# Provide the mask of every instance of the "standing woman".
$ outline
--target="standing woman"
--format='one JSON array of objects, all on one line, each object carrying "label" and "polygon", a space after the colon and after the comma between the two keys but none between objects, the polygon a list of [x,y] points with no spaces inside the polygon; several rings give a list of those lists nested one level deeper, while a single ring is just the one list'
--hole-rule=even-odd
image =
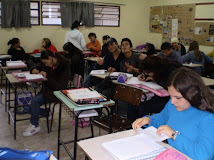
[{"label": "standing woman", "polygon": [[151,126],[158,127],[157,134],[165,133],[169,137],[168,142],[171,146],[195,160],[214,160],[214,140],[213,136],[214,130],[214,102],[213,95],[210,91],[205,85],[199,75],[190,69],[182,67],[172,73],[168,81],[168,91],[171,98],[160,113],[150,116],[146,116],[142,118],[137,119],[132,125],[134,130],[145,125]]},{"label": "standing woman", "polygon": [[206,55],[206,54],[199,50],[199,45],[197,41],[193,41],[192,43],[191,41],[189,48],[189,52],[186,54],[182,56],[183,61],[186,62],[191,63],[200,64],[203,66],[201,67],[194,67],[193,70],[194,70],[201,75],[203,74],[206,62],[207,63],[213,63],[213,59],[210,57]]},{"label": "standing woman", "polygon": [[10,49],[8,51],[8,55],[11,55],[12,56],[11,59],[13,61],[21,60],[25,62],[27,61],[28,57],[29,56],[25,53],[24,49],[19,45],[21,44],[19,39],[18,38],[14,38],[10,40],[9,39],[8,45],[11,45]]},{"label": "standing woman", "polygon": [[52,51],[53,52],[57,52],[57,50],[55,46],[53,45],[52,44],[50,40],[51,39],[45,38],[43,38],[42,45],[40,49],[37,49],[32,52],[35,53],[40,53],[44,50],[46,49]]},{"label": "standing woman", "polygon": [[82,51],[80,50],[76,47],[70,42],[66,42],[68,43],[64,44],[63,49],[65,53],[65,57],[69,59],[70,59],[71,63],[71,77],[74,77],[75,74],[80,75],[83,77],[84,75],[84,57]]},{"label": "standing woman", "polygon": [[43,116],[47,115],[47,111],[39,107],[46,102],[56,102],[59,100],[54,96],[53,92],[56,91],[62,90],[67,88],[68,83],[70,79],[70,62],[65,58],[61,55],[57,53],[54,53],[48,50],[45,50],[41,52],[41,63],[36,66],[32,68],[30,72],[33,74],[41,74],[48,79],[47,81],[43,82],[44,84],[41,90],[41,92],[34,97],[32,98],[31,103],[29,107],[29,112],[31,115],[30,124],[28,128],[24,131],[23,136],[31,136],[35,134],[40,131],[40,127],[38,122],[39,118],[39,114]]}]

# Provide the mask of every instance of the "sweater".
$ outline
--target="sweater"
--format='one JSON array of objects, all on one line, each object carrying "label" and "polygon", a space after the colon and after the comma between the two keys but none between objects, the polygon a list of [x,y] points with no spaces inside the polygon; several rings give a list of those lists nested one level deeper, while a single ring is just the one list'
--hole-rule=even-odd
[{"label": "sweater", "polygon": [[91,47],[90,50],[95,52],[97,56],[100,56],[101,52],[101,46],[100,42],[96,39],[94,42],[90,42],[86,44],[86,47],[90,47],[89,46]]},{"label": "sweater", "polygon": [[70,42],[76,47],[82,51],[85,49],[86,44],[83,34],[77,29],[72,29],[74,30],[70,30],[66,33],[65,42],[65,43]]},{"label": "sweater", "polygon": [[192,106],[191,106],[186,110],[182,111],[178,111],[175,107],[171,102],[171,100],[169,100],[164,109],[159,113],[152,116],[150,116],[150,122],[149,126],[153,126],[157,128],[162,125],[167,125],[173,129],[173,130],[181,132],[176,137],[175,141],[171,139],[167,139],[169,144],[170,145],[191,158],[195,160],[213,160],[214,158],[214,139],[213,135],[214,131],[214,114],[213,114],[209,112],[200,110]]},{"label": "sweater", "polygon": [[27,55],[22,47],[20,47],[20,50],[17,50],[11,46],[9,50],[8,51],[8,55],[9,55],[13,56],[11,58],[12,61],[23,60],[21,61],[25,60],[25,62],[28,58],[28,55]]},{"label": "sweater", "polygon": [[202,64],[202,67],[197,67],[191,68],[200,74],[202,74],[206,63],[213,63],[213,59],[212,58],[208,56],[204,53],[200,51],[200,52],[202,55],[202,61],[199,62],[195,60],[195,56],[194,51],[191,51],[189,52],[185,55],[182,56],[183,61],[185,62],[198,64]]},{"label": "sweater", "polygon": [[[183,64],[183,61],[181,57],[180,53],[178,53],[178,52],[174,50],[171,54],[167,56],[167,58],[173,61],[175,61],[181,64]],[[166,57],[162,52],[157,55],[161,57]]]}]

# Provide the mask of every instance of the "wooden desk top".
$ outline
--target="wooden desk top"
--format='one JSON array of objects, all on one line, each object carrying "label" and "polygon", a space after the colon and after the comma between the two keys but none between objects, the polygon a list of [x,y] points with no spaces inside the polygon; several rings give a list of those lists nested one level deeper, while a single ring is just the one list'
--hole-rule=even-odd
[{"label": "wooden desk top", "polygon": [[86,59],[84,60],[96,62],[97,61],[99,57],[87,57],[83,59]]},{"label": "wooden desk top", "polygon": [[201,77],[206,86],[210,86],[214,85],[214,79],[207,78],[205,77]]},{"label": "wooden desk top", "polygon": [[183,66],[194,68],[195,67],[202,67],[202,64],[198,64],[191,63],[187,64],[183,64]]},{"label": "wooden desk top", "polygon": [[[131,129],[131,130],[124,131],[115,133],[102,136],[89,139],[80,141],[79,140],[78,144],[89,157],[90,159],[95,160],[101,160],[99,159],[106,160],[115,160],[113,156],[102,147],[102,143],[111,141],[127,137],[136,135],[141,133],[140,130],[135,131]],[[161,145],[167,148],[172,148],[171,146],[162,142],[157,142]],[[192,159],[190,158],[186,156],[188,160]]]}]

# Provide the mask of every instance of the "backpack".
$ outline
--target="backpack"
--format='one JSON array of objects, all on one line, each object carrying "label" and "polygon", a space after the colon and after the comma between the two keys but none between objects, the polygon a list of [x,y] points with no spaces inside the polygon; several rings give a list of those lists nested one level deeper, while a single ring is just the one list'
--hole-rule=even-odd
[{"label": "backpack", "polygon": [[47,150],[37,151],[22,151],[9,148],[0,148],[0,159],[3,160],[48,160],[51,155],[54,152],[52,151]]},{"label": "backpack", "polygon": [[32,93],[27,90],[22,90],[18,92],[17,93],[16,97],[17,101],[17,104],[16,102],[17,108],[17,112],[15,113],[20,114],[24,114],[28,113],[28,109],[30,104],[31,104],[31,100],[33,97]]}]

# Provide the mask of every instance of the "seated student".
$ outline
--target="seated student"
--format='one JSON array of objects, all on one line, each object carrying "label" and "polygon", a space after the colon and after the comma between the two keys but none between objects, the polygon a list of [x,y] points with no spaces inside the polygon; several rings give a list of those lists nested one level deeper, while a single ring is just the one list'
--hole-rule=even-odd
[{"label": "seated student", "polygon": [[66,42],[68,43],[64,44],[63,49],[65,53],[65,57],[69,59],[70,59],[71,63],[71,77],[74,77],[74,74],[77,74],[82,76],[83,78],[84,76],[84,57],[82,51],[80,50],[76,47],[70,42]]},{"label": "seated student", "polygon": [[65,43],[70,42],[76,47],[82,51],[85,49],[86,49],[86,44],[83,34],[79,31],[81,26],[80,27],[80,22],[76,20],[76,22],[75,20],[72,24],[71,30],[67,31],[65,39]]},{"label": "seated student", "polygon": [[131,40],[127,38],[123,38],[121,42],[122,49],[123,55],[124,53],[125,58],[122,62],[121,60],[120,66],[120,70],[121,72],[130,73],[134,75],[135,76],[137,76],[139,73],[139,69],[141,62],[141,60],[139,58],[139,54],[136,54],[132,53],[132,46],[133,48]]},{"label": "seated student", "polygon": [[[123,53],[121,51],[118,46],[118,43],[116,39],[112,37],[111,38],[107,40],[108,50],[111,52],[105,56],[103,62],[102,60],[98,60],[97,64],[97,68],[95,69],[105,69],[109,72],[120,71],[120,62],[125,58]],[[94,77],[90,75],[89,76],[84,83],[84,87],[90,87],[94,85],[96,86],[95,88],[98,92],[102,93],[102,91],[109,87],[109,83],[106,83],[108,82],[99,78]],[[110,85],[112,85],[111,82]],[[100,83],[101,82],[103,83]]]},{"label": "seated student", "polygon": [[199,75],[190,69],[183,67],[181,67],[170,75],[168,82],[168,91],[171,98],[164,108],[160,113],[150,116],[146,116],[142,118],[137,119],[132,125],[134,130],[145,125],[151,126],[158,127],[157,134],[165,133],[169,137],[168,142],[174,148],[195,160],[209,160],[214,159],[214,140],[213,136],[214,130],[214,102],[213,95],[205,85]]},{"label": "seated student", "polygon": [[96,53],[96,56],[100,56],[101,54],[101,46],[100,42],[96,39],[97,37],[95,33],[89,33],[89,35],[88,36],[91,42],[90,42],[86,44],[86,48]]},{"label": "seated student", "polygon": [[136,47],[136,50],[145,50],[146,48],[146,46],[148,42],[147,43],[140,45]]},{"label": "seated student", "polygon": [[141,53],[139,59],[143,60],[146,56],[151,55],[157,54],[157,53],[153,44],[149,43],[146,43],[145,49],[148,51],[145,53]]},{"label": "seated student", "polygon": [[[140,69],[141,74],[137,78],[141,81],[151,81],[155,82],[164,88],[167,89],[167,85],[166,84],[168,79],[171,72],[175,70],[181,66],[180,64],[174,61],[169,60],[168,58],[155,56],[147,56],[142,62]],[[128,107],[127,118],[131,120],[134,120],[145,115],[154,113],[158,113],[162,110],[169,99],[169,97],[160,97],[156,95],[155,96],[151,98],[151,99],[141,103],[139,104],[141,105],[137,106],[129,105]]]},{"label": "seated student", "polygon": [[166,57],[173,61],[175,61],[181,64],[183,64],[183,61],[180,54],[176,51],[174,50],[173,49],[170,43],[166,42],[162,44],[161,47],[161,53],[158,54],[158,56],[162,57]]},{"label": "seated student", "polygon": [[55,102],[59,100],[54,96],[53,92],[56,91],[66,89],[69,81],[70,79],[70,62],[65,58],[61,55],[57,53],[54,53],[48,50],[45,50],[41,52],[41,59],[42,63],[32,68],[30,72],[33,74],[41,74],[49,80],[45,81],[40,93],[33,97],[31,101],[31,105],[29,107],[29,112],[31,115],[30,124],[28,128],[24,131],[23,136],[31,136],[35,134],[41,130],[40,126],[38,122],[39,118],[39,115],[45,116],[48,112],[44,109],[40,108],[40,106],[46,102]]},{"label": "seated student", "polygon": [[51,39],[46,38],[43,38],[42,43],[42,47],[39,49],[34,50],[33,53],[40,53],[46,49],[49,50],[53,52],[57,52],[57,50],[55,46],[53,45],[52,44],[50,40]]},{"label": "seated student", "polygon": [[171,44],[172,44],[174,50],[180,53],[181,57],[182,56],[186,54],[186,50],[184,46],[180,43],[179,44],[179,39],[178,41],[177,37],[173,37],[171,40]]},{"label": "seated student", "polygon": [[100,57],[103,57],[109,53],[107,42],[108,39],[110,39],[110,36],[106,35],[102,37],[103,41],[102,40],[103,44],[102,49]]},{"label": "seated student", "polygon": [[24,50],[20,45],[21,44],[19,39],[18,38],[14,38],[8,42],[8,45],[12,44],[11,45],[11,46],[9,50],[8,51],[8,55],[9,55],[13,56],[11,58],[12,61],[22,60],[25,64],[26,63],[28,68],[30,69],[34,64],[32,60],[30,58],[29,60],[29,55],[26,54]]},{"label": "seated student", "polygon": [[186,62],[191,63],[202,64],[202,67],[197,67],[191,68],[201,75],[203,73],[204,69],[206,63],[213,63],[213,59],[210,57],[206,55],[206,54],[199,50],[199,45],[197,41],[194,41],[190,43],[190,45],[189,50],[190,50],[187,54],[182,56],[183,61]]},{"label": "seated student", "polygon": [[12,56],[11,59],[13,61],[21,60],[25,62],[27,61],[28,57],[29,56],[25,53],[24,49],[20,46],[21,43],[19,39],[17,38],[13,38],[13,39],[8,41],[8,45],[12,44],[11,45],[11,46],[8,51],[8,55],[11,55]]}]

